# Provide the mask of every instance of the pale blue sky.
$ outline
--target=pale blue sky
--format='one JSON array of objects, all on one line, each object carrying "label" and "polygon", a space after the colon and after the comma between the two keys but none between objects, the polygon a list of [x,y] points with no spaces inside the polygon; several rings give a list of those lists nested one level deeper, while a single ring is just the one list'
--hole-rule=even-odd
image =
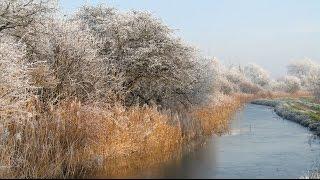
[{"label": "pale blue sky", "polygon": [[161,19],[172,28],[177,29],[177,34],[189,43],[199,48],[204,55],[215,56],[227,64],[234,63],[233,64],[254,62],[264,67],[272,73],[272,76],[277,77],[284,74],[286,64],[290,61],[307,57],[315,61],[320,63],[320,0],[196,0],[89,0],[61,0],[60,6],[67,12],[73,12],[84,3],[93,4],[105,3],[110,6],[126,11],[131,9],[146,10],[152,13]]}]

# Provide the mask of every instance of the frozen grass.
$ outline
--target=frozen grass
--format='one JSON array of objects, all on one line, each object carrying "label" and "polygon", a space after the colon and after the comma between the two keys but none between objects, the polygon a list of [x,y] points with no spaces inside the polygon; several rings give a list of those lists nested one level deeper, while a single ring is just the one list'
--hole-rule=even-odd
[{"label": "frozen grass", "polygon": [[320,179],[320,173],[319,162],[315,162],[310,170],[309,170],[301,177],[298,179]]},{"label": "frozen grass", "polygon": [[319,170],[315,170],[317,171],[309,171],[307,175],[300,177],[300,179],[320,179],[320,174]]},{"label": "frozen grass", "polygon": [[306,127],[309,127],[310,130],[315,132],[318,135],[320,135],[320,117],[319,104],[315,103],[314,98],[309,97],[291,98],[285,97],[287,98],[279,98],[271,100],[272,99],[261,99],[253,101],[251,102],[254,104],[264,105],[273,107],[275,108],[275,112],[280,116],[284,118],[298,123]]}]

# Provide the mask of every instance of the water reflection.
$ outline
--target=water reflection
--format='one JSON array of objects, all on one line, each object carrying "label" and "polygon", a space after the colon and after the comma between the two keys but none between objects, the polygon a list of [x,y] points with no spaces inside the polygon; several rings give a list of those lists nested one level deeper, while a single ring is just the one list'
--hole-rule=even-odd
[{"label": "water reflection", "polygon": [[311,134],[307,129],[295,123],[285,120],[281,120],[273,113],[272,109],[257,105],[249,104],[235,116],[232,122],[230,131],[226,136],[210,138],[204,146],[196,151],[183,156],[180,161],[170,162],[159,168],[148,170],[138,173],[136,177],[145,178],[297,178],[303,176],[307,170],[313,169],[315,163],[320,154],[320,146],[319,139]]}]

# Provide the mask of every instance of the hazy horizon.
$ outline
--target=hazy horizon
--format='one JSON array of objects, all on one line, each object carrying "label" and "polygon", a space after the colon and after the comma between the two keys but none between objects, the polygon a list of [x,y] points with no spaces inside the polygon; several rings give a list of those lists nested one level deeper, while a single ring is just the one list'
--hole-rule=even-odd
[{"label": "hazy horizon", "polygon": [[77,1],[61,0],[60,5],[65,12],[72,12],[84,4],[95,4],[104,3],[108,5],[124,11],[132,9],[149,11],[162,20],[172,28],[177,29],[176,33],[183,39],[190,44],[195,46],[206,56],[215,56],[226,64],[238,64],[255,63],[261,65],[271,73],[272,77],[278,77],[285,74],[286,66],[290,61],[306,58],[309,58],[316,62],[320,63],[320,1],[314,0],[303,1],[295,0],[263,0],[259,1],[249,0],[234,1],[230,0],[219,1],[215,0],[189,1],[176,0],[176,1],[163,0],[159,1],[137,0],[95,0],[87,1],[83,0]]}]

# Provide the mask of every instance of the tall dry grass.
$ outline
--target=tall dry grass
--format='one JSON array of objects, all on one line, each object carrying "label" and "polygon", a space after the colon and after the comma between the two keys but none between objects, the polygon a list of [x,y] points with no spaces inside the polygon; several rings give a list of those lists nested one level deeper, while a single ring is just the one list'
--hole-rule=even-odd
[{"label": "tall dry grass", "polygon": [[81,104],[76,101],[64,102],[56,106],[44,110],[41,104],[35,97],[26,105],[26,109],[31,116],[19,120],[15,119],[2,124],[3,131],[1,131],[6,133],[1,134],[1,146],[2,152],[0,158],[2,168],[1,177],[16,178],[74,178],[81,177],[85,174],[89,173],[94,164],[93,160],[96,153],[93,147],[101,139],[97,139],[102,132],[97,131],[99,127],[97,123],[92,119],[84,119],[85,112],[81,111]]},{"label": "tall dry grass", "polygon": [[177,116],[171,116],[169,112],[159,112],[156,107],[139,107],[125,108],[119,105],[111,107],[98,105],[85,105],[76,100],[67,100],[56,105],[52,105],[46,108],[35,98],[26,105],[26,110],[30,113],[30,117],[20,120],[12,120],[2,124],[2,131],[6,133],[1,134],[1,146],[2,152],[0,156],[0,161],[1,165],[0,176],[10,178],[75,178],[92,176],[99,172],[104,172],[104,176],[112,176],[123,175],[137,169],[154,165],[170,159],[181,147],[182,135],[180,126]]},{"label": "tall dry grass", "polygon": [[233,94],[235,95],[224,97],[223,99],[220,103],[214,104],[209,104],[196,109],[194,113],[195,118],[199,120],[201,125],[202,131],[203,131],[205,135],[209,135],[216,134],[220,135],[228,131],[229,129],[229,121],[230,119],[239,108],[246,102],[253,97],[251,96],[253,95],[239,94]]},{"label": "tall dry grass", "polygon": [[20,120],[12,120],[2,124],[2,130],[7,134],[1,134],[1,144],[2,152],[0,156],[1,168],[1,177],[16,178],[73,178],[99,176],[108,177],[123,177],[134,173],[135,171],[154,166],[174,158],[178,158],[181,154],[183,144],[191,139],[214,133],[222,133],[227,127],[227,120],[240,104],[242,98],[239,96],[228,99],[218,107],[204,107],[191,114],[188,120],[194,125],[187,128],[182,126],[184,116],[166,111],[159,111],[156,106],[150,106],[126,108],[120,105],[110,106],[95,104],[82,104],[76,100],[67,100],[55,105],[45,106],[35,98],[26,104],[26,109],[31,116]]},{"label": "tall dry grass", "polygon": [[182,134],[179,121],[177,116],[172,116],[164,112],[160,112],[154,107],[145,106],[141,107],[136,106],[126,110],[123,106],[117,106],[112,109],[111,116],[106,117],[105,121],[113,122],[113,126],[108,128],[108,133],[106,141],[104,145],[99,148],[102,148],[103,156],[105,159],[105,165],[103,171],[99,174],[105,177],[131,176],[129,175],[134,173],[135,171],[154,166],[173,158],[175,154],[179,154],[181,150]]},{"label": "tall dry grass", "polygon": [[[169,160],[180,157],[184,145],[199,138],[215,134],[220,135],[228,131],[230,118],[244,103],[255,98],[268,97],[272,98],[283,97],[301,97],[309,94],[301,92],[294,95],[290,94],[270,93],[253,95],[237,94],[222,97],[217,103],[195,108],[191,111],[178,114],[167,111],[161,111],[155,106],[142,106],[124,107],[120,105],[93,104],[82,104],[76,99],[63,101],[54,105],[44,105],[34,97],[25,106],[26,115],[19,118],[3,119],[9,117],[0,113],[2,121],[1,134],[0,176],[11,178],[69,178],[92,177],[128,177],[141,169],[152,167]],[[15,118],[14,111],[10,112],[11,116]]]}]

